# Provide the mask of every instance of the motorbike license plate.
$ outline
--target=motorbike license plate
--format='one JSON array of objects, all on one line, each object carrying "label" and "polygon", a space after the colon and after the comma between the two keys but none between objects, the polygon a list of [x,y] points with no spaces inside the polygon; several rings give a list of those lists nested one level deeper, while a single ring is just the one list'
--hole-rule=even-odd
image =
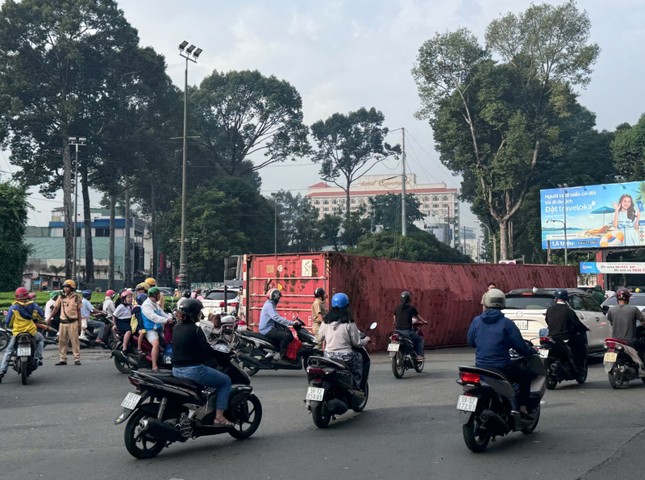
[{"label": "motorbike license plate", "polygon": [[18,357],[29,356],[31,355],[31,347],[29,346],[23,347],[19,346],[17,349],[17,355]]},{"label": "motorbike license plate", "polygon": [[471,396],[465,395],[460,395],[458,399],[457,408],[458,410],[470,412],[475,412],[478,400],[478,397]]},{"label": "motorbike license plate", "polygon": [[390,352],[398,352],[400,345],[399,343],[389,343],[388,346],[387,351]]},{"label": "motorbike license plate", "polygon": [[141,396],[135,393],[129,392],[124,399],[121,404],[122,407],[130,410],[134,410],[138,404],[141,398]]},{"label": "motorbike license plate", "polygon": [[549,350],[547,349],[537,349],[538,353],[541,358],[548,358],[549,354]]},{"label": "motorbike license plate", "polygon": [[603,361],[608,363],[612,363],[616,362],[617,357],[617,353],[615,352],[606,352],[604,356]]},{"label": "motorbike license plate", "polygon": [[521,330],[528,330],[528,321],[526,320],[514,320],[514,322],[520,331]]},{"label": "motorbike license plate", "polygon": [[308,387],[306,396],[305,400],[319,401],[323,401],[324,395],[324,388],[314,387]]}]

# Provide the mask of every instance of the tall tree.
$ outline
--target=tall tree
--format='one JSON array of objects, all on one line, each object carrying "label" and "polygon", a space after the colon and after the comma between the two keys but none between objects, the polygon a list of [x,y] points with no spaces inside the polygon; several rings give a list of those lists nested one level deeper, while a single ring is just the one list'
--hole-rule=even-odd
[{"label": "tall tree", "polygon": [[[484,205],[500,228],[500,259],[508,258],[509,223],[521,206],[528,191],[535,183],[534,172],[549,150],[553,153],[559,148],[559,120],[568,115],[575,102],[574,86],[588,84],[590,71],[599,51],[598,45],[589,43],[590,23],[586,12],[579,12],[572,0],[560,6],[533,5],[520,15],[510,13],[491,23],[486,32],[487,49],[483,49],[472,34],[465,29],[436,36],[422,45],[413,72],[423,106],[417,115],[430,120],[443,164],[464,177],[463,196]],[[501,59],[499,64],[492,60],[492,53]]]},{"label": "tall tree", "polygon": [[312,204],[310,199],[299,194],[294,196],[291,192],[281,190],[273,195],[274,199],[279,210],[281,233],[285,238],[286,244],[286,251],[295,252],[300,252],[317,251],[323,246],[321,236],[320,222],[318,219],[318,211]]},{"label": "tall tree", "polygon": [[215,71],[202,81],[198,89],[191,89],[190,96],[192,117],[188,127],[198,135],[198,143],[204,152],[203,159],[220,168],[228,175],[236,175],[251,158],[259,158],[260,153],[265,157],[250,167],[255,171],[274,163],[305,155],[310,147],[307,141],[308,128],[303,124],[302,101],[296,89],[286,81],[264,76],[258,71],[233,71],[225,73]]},{"label": "tall tree", "polygon": [[369,111],[365,108],[346,114],[336,113],[327,119],[318,121],[311,126],[311,131],[317,146],[312,152],[312,162],[320,164],[320,175],[323,180],[333,183],[343,190],[346,196],[345,214],[346,219],[350,219],[350,195],[351,185],[357,180],[366,174],[381,161],[400,150],[396,147],[392,147],[384,141],[389,129],[382,126],[385,119],[383,114],[372,107]]},{"label": "tall tree", "polygon": [[26,191],[24,187],[8,182],[0,182],[0,291],[10,291],[22,285],[22,275],[27,259],[29,248],[24,242],[24,237],[27,218],[27,208]]},{"label": "tall tree", "polygon": [[[369,199],[371,214],[373,228],[380,225],[384,231],[401,231],[401,214],[402,210],[401,205],[401,195],[389,194],[384,195],[378,195]],[[412,226],[414,222],[422,220],[424,216],[419,209],[420,203],[415,195],[406,195],[406,227]]]},{"label": "tall tree", "polygon": [[618,128],[611,146],[614,164],[616,168],[619,180],[626,181],[640,181],[645,179],[645,113],[634,126],[622,125]]}]

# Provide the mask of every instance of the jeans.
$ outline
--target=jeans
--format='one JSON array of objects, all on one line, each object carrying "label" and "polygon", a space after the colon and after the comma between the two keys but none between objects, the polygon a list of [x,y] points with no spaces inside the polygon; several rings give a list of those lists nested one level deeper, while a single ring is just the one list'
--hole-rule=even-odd
[{"label": "jeans", "polygon": [[93,320],[88,319],[87,324],[88,328],[96,332],[97,338],[102,340],[104,335],[106,326],[104,322]]},{"label": "jeans", "polygon": [[417,356],[423,357],[424,351],[423,338],[418,335],[417,333],[412,330],[402,330],[398,329],[395,331],[408,338],[413,342]]},{"label": "jeans", "polygon": [[[13,335],[10,339],[6,349],[6,351],[1,364],[0,365],[0,372],[5,373],[7,370],[9,361],[14,350],[15,343],[17,338]],[[35,357],[41,361],[43,357],[44,341],[44,337],[38,332],[33,336],[36,342]]]},{"label": "jeans", "polygon": [[207,387],[217,388],[216,401],[216,409],[225,411],[228,407],[228,403],[231,390],[231,380],[229,376],[213,368],[208,367],[204,365],[180,367],[173,367],[172,372],[174,377],[189,379]]}]

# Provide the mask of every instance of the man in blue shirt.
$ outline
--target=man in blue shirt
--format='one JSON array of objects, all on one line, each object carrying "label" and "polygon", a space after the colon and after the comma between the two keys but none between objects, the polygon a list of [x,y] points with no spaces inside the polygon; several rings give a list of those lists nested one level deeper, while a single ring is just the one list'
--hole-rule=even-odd
[{"label": "man in blue shirt", "polygon": [[260,316],[259,331],[268,338],[277,346],[279,345],[280,354],[276,354],[276,360],[284,358],[289,344],[293,340],[293,336],[288,327],[295,323],[279,315],[275,309],[281,297],[281,292],[274,288],[268,292],[268,299],[263,306]]},{"label": "man in blue shirt", "polygon": [[87,328],[96,329],[97,336],[95,341],[98,345],[104,343],[102,339],[105,332],[106,324],[100,321],[90,319],[91,315],[102,315],[102,312],[94,308],[90,301],[92,294],[91,290],[84,290],[82,293],[82,297],[81,313],[83,330],[79,338],[83,340],[88,340],[85,333]]}]

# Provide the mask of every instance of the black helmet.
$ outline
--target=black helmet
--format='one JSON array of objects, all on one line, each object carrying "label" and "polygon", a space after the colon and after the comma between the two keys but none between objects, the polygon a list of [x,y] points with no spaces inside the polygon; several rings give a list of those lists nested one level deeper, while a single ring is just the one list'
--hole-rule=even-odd
[{"label": "black helmet", "polygon": [[191,293],[190,290],[184,290],[182,294],[183,297],[185,298],[189,298],[191,297]]},{"label": "black helmet", "polygon": [[314,296],[314,297],[319,298],[324,298],[326,294],[325,290],[323,288],[319,287],[315,289]]},{"label": "black helmet", "polygon": [[407,291],[403,291],[401,294],[401,299],[403,304],[409,304],[411,301],[411,294]]},{"label": "black helmet", "polygon": [[564,289],[558,289],[554,292],[554,296],[556,299],[560,299],[566,301],[567,301],[569,297],[568,291]]},{"label": "black helmet", "polygon": [[203,305],[200,300],[190,298],[183,301],[179,307],[179,311],[186,315],[190,318],[194,320],[198,318],[201,311],[202,311]]}]

